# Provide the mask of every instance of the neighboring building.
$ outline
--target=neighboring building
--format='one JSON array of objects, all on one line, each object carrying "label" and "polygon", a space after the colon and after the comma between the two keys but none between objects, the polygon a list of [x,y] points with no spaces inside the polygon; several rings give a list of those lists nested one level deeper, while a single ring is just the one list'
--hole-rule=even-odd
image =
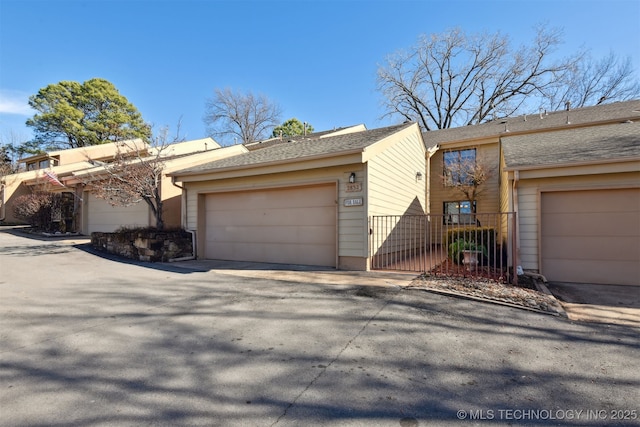
[{"label": "neighboring building", "polygon": [[[68,232],[79,232],[88,236],[94,231],[111,232],[122,227],[146,227],[155,225],[155,220],[148,205],[143,201],[127,207],[111,206],[107,201],[97,198],[93,193],[89,182],[104,176],[105,170],[103,165],[112,162],[117,153],[125,151],[146,158],[151,158],[157,154],[156,149],[138,140],[133,140],[87,147],[51,152],[21,160],[32,170],[8,176],[4,179],[0,220],[10,223],[21,222],[13,214],[13,207],[18,196],[38,190],[62,194],[62,205],[58,228]],[[163,217],[166,227],[181,227],[182,192],[181,188],[174,186],[166,174],[176,169],[188,167],[248,151],[241,145],[221,148],[212,138],[196,140],[172,144],[163,149],[162,154],[165,164],[160,187],[163,204]],[[51,180],[49,176],[53,176],[58,180],[58,184]]]},{"label": "neighboring building", "polygon": [[370,265],[368,217],[372,215],[424,214],[426,202],[425,169],[425,145],[417,125],[412,123],[377,129],[291,139],[229,158],[170,173],[183,186],[186,199],[185,226],[197,233],[197,250],[199,258],[315,265],[346,269],[367,270]]},{"label": "neighboring building", "polygon": [[[554,281],[624,284],[640,284],[640,127],[640,99],[578,109],[496,120],[485,124],[427,132],[423,136],[429,148],[430,182],[428,211],[435,214],[459,213],[469,214],[474,203],[478,212],[516,212],[518,220],[516,250],[518,262],[524,269],[542,274]],[[485,185],[483,193],[474,201],[461,200],[460,194],[442,182],[448,162],[471,157],[497,171]]]},{"label": "neighboring building", "polygon": [[[46,173],[52,173],[60,179],[72,175],[73,172],[90,168],[97,162],[108,162],[112,160],[119,150],[126,150],[130,147],[140,152],[146,152],[150,147],[140,139],[123,142],[106,144],[63,150],[52,151],[24,158],[19,160],[21,172],[6,176],[2,179],[0,195],[0,221],[8,223],[21,223],[19,219],[14,216],[14,210],[15,200],[20,196],[29,194],[38,189],[46,191],[63,191],[71,204],[77,205],[77,200],[74,201],[73,190],[69,188],[64,188],[51,183],[47,178]],[[68,217],[62,219],[70,229],[76,229],[77,220],[76,215],[77,211],[77,206],[66,210]]]},{"label": "neighboring building", "polygon": [[[155,226],[155,218],[148,204],[143,201],[130,206],[113,206],[108,202],[95,196],[91,187],[91,180],[98,180],[106,174],[103,165],[75,171],[70,175],[61,179],[66,188],[74,188],[82,200],[80,232],[85,235],[89,235],[94,232],[112,232],[120,228],[151,227]],[[221,147],[211,138],[172,144],[163,149],[160,155],[163,159],[164,167],[159,188],[163,204],[163,219],[165,228],[174,228],[181,227],[182,189],[174,185],[167,174],[177,169],[188,167],[247,152],[246,148],[240,145],[225,147]],[[149,158],[153,158],[157,153],[151,148]]]}]

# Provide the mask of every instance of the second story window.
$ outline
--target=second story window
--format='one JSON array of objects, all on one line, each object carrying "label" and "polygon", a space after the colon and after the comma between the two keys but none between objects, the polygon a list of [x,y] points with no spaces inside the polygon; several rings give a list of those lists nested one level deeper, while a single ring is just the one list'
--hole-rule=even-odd
[{"label": "second story window", "polygon": [[446,186],[454,186],[458,184],[466,184],[471,178],[470,176],[475,167],[476,159],[476,148],[471,149],[457,150],[443,152],[444,162],[443,168],[445,180],[444,181]]}]

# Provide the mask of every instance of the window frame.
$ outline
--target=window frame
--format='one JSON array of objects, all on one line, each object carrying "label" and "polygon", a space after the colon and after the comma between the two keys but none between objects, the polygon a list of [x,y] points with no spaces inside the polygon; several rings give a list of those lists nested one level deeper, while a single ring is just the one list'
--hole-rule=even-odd
[{"label": "window frame", "polygon": [[[443,201],[443,224],[448,225],[475,225],[476,221],[474,217],[477,209],[477,200],[470,201],[468,200],[461,200],[459,201]],[[457,212],[452,212],[448,207],[448,205],[453,205],[457,205]],[[466,204],[468,204],[468,208],[469,212],[463,212],[461,208]],[[466,220],[467,221],[461,221],[461,219]]]},{"label": "window frame", "polygon": [[[471,184],[471,179],[468,177],[464,177],[460,176],[454,177],[450,169],[449,165],[454,164],[461,164],[463,160],[466,160],[467,158],[472,159],[475,165],[477,158],[477,150],[474,146],[473,148],[466,148],[444,151],[443,154],[443,174],[444,178],[443,182],[445,187],[453,187],[459,185],[464,185]],[[474,154],[472,156],[465,156],[465,152]],[[447,158],[454,154],[456,158],[450,159]]]}]

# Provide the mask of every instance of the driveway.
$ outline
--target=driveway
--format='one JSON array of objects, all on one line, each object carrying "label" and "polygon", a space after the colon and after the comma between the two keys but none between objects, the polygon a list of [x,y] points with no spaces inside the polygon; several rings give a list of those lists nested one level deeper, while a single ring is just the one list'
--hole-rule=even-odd
[{"label": "driveway", "polygon": [[324,270],[274,271],[271,267],[230,263],[149,264],[117,261],[91,254],[82,240],[38,241],[0,231],[0,426],[322,426],[534,425],[637,425],[640,414],[640,330],[632,327],[584,323],[509,308],[404,289],[410,276],[337,272]]},{"label": "driveway", "polygon": [[547,286],[549,290],[561,303],[570,320],[619,324],[633,326],[640,328],[640,286],[626,285],[607,285],[580,283],[549,282]]}]

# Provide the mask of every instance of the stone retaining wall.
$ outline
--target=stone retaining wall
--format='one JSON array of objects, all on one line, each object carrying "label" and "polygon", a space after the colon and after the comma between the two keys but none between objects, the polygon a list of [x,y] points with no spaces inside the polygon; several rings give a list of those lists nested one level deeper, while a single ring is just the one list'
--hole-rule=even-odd
[{"label": "stone retaining wall", "polygon": [[188,232],[182,230],[174,231],[155,231],[145,230],[143,231],[130,231],[115,233],[111,233],[95,232],[91,234],[91,243],[94,248],[101,251],[131,259],[150,262],[155,262],[160,261],[165,262],[177,258],[192,256],[192,235]]}]

